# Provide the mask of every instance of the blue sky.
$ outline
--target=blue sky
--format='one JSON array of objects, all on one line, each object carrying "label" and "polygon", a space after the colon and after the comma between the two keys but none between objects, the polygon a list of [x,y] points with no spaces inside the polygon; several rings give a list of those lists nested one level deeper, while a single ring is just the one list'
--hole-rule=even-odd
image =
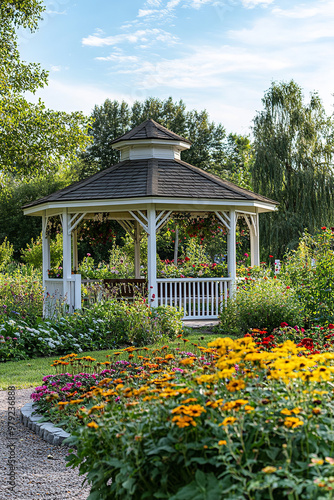
[{"label": "blue sky", "polygon": [[130,105],[137,99],[142,100],[150,96],[164,99],[170,96],[175,100],[183,99],[189,109],[207,109],[213,121],[222,123],[228,132],[248,134],[256,112],[262,108],[261,99],[273,81],[294,79],[304,89],[305,97],[313,90],[318,91],[329,115],[333,112],[334,96],[334,0],[303,1],[269,0],[45,0],[46,10],[38,31],[33,34],[19,31],[20,49],[24,59],[41,63],[42,67],[50,71],[48,87],[36,93],[50,108],[67,111],[80,110],[89,115],[94,105],[101,105],[106,98],[127,101]]}]

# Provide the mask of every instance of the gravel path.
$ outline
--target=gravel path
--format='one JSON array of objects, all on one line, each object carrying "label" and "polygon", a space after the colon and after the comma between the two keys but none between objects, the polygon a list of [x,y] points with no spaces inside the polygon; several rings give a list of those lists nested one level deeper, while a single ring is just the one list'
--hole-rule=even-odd
[{"label": "gravel path", "polygon": [[[23,426],[19,421],[19,410],[26,402],[30,401],[30,395],[34,389],[15,390],[15,441],[11,441],[15,446],[15,485],[14,490],[10,489],[8,460],[10,451],[8,447],[9,441],[7,434],[8,418],[8,412],[7,391],[0,391],[0,500],[10,499],[31,500],[47,499],[52,500],[87,500],[90,488],[86,485],[82,487],[83,476],[78,476],[78,471],[68,468],[64,459],[68,452],[68,448],[64,446],[59,447],[48,444],[30,430]],[[53,459],[47,459],[48,455],[52,455]]]}]

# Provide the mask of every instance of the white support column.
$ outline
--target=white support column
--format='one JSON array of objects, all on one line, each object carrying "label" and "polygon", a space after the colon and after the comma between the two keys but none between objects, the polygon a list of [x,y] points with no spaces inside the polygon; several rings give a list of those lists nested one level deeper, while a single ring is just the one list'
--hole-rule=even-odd
[{"label": "white support column", "polygon": [[252,223],[250,227],[250,244],[251,262],[251,266],[259,266],[260,264],[260,258],[259,235],[259,216],[260,215],[256,214],[251,218]]},{"label": "white support column", "polygon": [[73,255],[73,269],[76,271],[78,271],[78,255],[77,236],[77,229],[76,229],[72,231],[72,237]]},{"label": "white support column", "polygon": [[148,230],[148,256],[147,260],[148,270],[149,301],[149,303],[153,306],[157,305],[158,302],[157,297],[157,277],[156,254],[156,214],[155,205],[151,205],[147,207]]},{"label": "white support column", "polygon": [[228,270],[228,275],[232,280],[230,292],[230,296],[233,296],[235,291],[236,275],[236,213],[235,209],[231,209],[229,213],[230,221],[230,228],[227,237],[227,248]]},{"label": "white support column", "polygon": [[48,271],[50,268],[50,236],[47,235],[47,223],[48,219],[44,214],[42,217],[42,265],[43,283],[43,287],[45,287],[45,282],[48,278]]},{"label": "white support column", "polygon": [[71,280],[71,235],[69,232],[69,215],[67,209],[64,209],[62,215],[63,237],[63,293],[65,297],[67,293],[67,303],[71,306],[70,287],[69,280]]},{"label": "white support column", "polygon": [[138,221],[135,221],[134,226],[134,264],[135,278],[139,278],[141,277],[140,264],[140,235],[141,229],[140,225]]}]

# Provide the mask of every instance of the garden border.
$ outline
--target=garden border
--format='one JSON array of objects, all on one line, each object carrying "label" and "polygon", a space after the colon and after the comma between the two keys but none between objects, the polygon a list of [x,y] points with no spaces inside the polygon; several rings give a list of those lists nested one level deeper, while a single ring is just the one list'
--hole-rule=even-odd
[{"label": "garden border", "polygon": [[38,421],[44,416],[39,414],[32,415],[35,410],[33,406],[34,402],[27,402],[20,410],[20,422],[26,427],[34,432],[45,441],[52,445],[59,446],[63,445],[63,441],[72,435],[62,429],[56,426],[50,421],[40,422]]}]

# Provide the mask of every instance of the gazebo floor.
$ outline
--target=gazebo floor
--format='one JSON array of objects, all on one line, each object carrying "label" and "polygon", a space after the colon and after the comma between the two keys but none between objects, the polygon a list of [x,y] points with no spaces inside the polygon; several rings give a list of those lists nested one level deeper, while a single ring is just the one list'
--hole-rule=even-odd
[{"label": "gazebo floor", "polygon": [[197,319],[185,320],[186,319],[182,320],[183,326],[190,328],[197,329],[204,328],[213,328],[213,327],[218,325],[220,320],[216,319]]}]

